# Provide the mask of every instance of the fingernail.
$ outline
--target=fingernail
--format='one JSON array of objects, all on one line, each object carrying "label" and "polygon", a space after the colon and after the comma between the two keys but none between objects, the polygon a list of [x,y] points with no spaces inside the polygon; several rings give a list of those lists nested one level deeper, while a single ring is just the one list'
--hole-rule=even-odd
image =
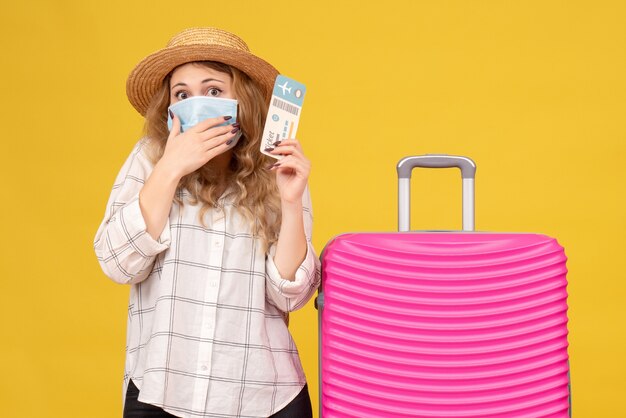
[{"label": "fingernail", "polygon": [[233,141],[233,139],[231,139],[227,141],[226,144],[226,145],[230,145]]},{"label": "fingernail", "polygon": [[268,147],[263,150],[266,152],[270,152],[274,150],[274,148],[270,147]]},{"label": "fingernail", "polygon": [[231,133],[235,133],[239,131],[240,129],[241,128],[236,128],[232,130]]},{"label": "fingernail", "polygon": [[224,120],[228,120],[232,118],[232,116],[224,116]]},{"label": "fingernail", "polygon": [[275,142],[271,145],[277,146],[281,144],[283,142],[281,141],[280,140]]},{"label": "fingernail", "polygon": [[173,119],[174,117],[174,115],[172,111],[170,110],[168,110],[169,112],[170,117]]},{"label": "fingernail", "polygon": [[279,165],[279,163],[274,163],[276,164],[273,164],[269,166],[266,167],[266,169],[270,170],[275,167],[278,167]]},{"label": "fingernail", "polygon": [[239,123],[237,123],[230,125],[234,128],[236,128],[240,127],[240,124]]}]

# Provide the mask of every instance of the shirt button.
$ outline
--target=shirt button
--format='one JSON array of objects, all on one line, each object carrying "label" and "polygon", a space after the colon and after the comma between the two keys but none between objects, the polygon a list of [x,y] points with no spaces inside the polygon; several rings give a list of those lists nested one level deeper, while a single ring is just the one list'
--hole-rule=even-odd
[{"label": "shirt button", "polygon": [[208,369],[206,365],[202,365],[201,368],[202,371],[207,371],[207,369]]},{"label": "shirt button", "polygon": [[215,241],[214,244],[215,247],[219,248],[221,246],[221,242],[219,241]]}]

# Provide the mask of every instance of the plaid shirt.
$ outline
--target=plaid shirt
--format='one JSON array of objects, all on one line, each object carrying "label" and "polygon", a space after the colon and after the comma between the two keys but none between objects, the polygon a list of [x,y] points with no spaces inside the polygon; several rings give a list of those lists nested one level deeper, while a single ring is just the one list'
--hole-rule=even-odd
[{"label": "plaid shirt", "polygon": [[177,417],[267,417],[283,408],[299,393],[306,381],[296,346],[284,320],[285,313],[301,308],[310,300],[320,282],[319,261],[311,244],[312,215],[308,187],[303,196],[303,213],[307,242],[307,253],[292,282],[281,277],[273,261],[274,245],[266,253],[262,252],[259,240],[252,236],[248,224],[228,201],[221,199],[220,204],[205,215],[207,227],[201,225],[197,218],[200,205],[189,204],[187,190],[177,192],[186,205],[182,208],[174,201],[162,234],[156,241],[149,235],[139,207],[138,194],[153,167],[142,151],[144,139],[138,141],[118,174],[106,207],[105,215],[93,240],[97,258],[105,274],[117,283],[131,285],[128,311],[126,357],[123,390],[124,395],[130,378],[140,390],[139,401],[159,406]]}]

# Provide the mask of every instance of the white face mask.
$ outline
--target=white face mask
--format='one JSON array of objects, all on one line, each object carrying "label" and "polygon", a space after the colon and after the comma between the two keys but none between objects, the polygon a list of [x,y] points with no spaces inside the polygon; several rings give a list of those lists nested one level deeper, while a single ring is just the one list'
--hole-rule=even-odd
[{"label": "white face mask", "polygon": [[[184,132],[198,123],[208,118],[213,118],[227,116],[233,117],[218,126],[224,126],[236,123],[238,102],[234,99],[210,97],[208,96],[193,96],[171,105],[168,109],[176,115],[180,119],[181,125],[181,131]],[[227,149],[229,149],[235,146],[242,134],[241,129],[233,139],[234,139]],[[169,131],[171,131],[173,124],[169,110],[167,123]]]}]

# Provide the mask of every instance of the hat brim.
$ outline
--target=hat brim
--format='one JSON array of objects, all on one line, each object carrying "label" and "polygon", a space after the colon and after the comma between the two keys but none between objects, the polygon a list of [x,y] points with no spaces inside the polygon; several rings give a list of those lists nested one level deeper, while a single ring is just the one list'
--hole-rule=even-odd
[{"label": "hat brim", "polygon": [[192,61],[216,61],[230,65],[244,72],[259,85],[267,101],[270,99],[276,77],[280,73],[273,66],[264,60],[246,51],[215,45],[181,45],[162,49],[144,58],[131,72],[127,80],[126,87],[127,96],[131,104],[141,115],[145,116],[151,99],[168,73],[178,66]]}]

